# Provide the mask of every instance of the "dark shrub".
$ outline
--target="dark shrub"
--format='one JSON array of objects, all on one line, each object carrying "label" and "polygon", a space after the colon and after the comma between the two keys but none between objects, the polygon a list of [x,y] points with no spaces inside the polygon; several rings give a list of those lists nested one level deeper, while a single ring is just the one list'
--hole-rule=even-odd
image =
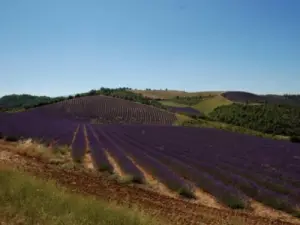
[{"label": "dark shrub", "polygon": [[190,190],[186,188],[182,188],[178,190],[178,194],[181,196],[186,197],[184,198],[194,199],[196,198],[193,192]]},{"label": "dark shrub", "polygon": [[83,163],[83,159],[81,158],[73,158],[74,163],[78,164],[82,164]]},{"label": "dark shrub", "polygon": [[123,177],[122,177],[120,181],[120,182],[124,184],[128,184],[133,183],[140,184],[144,183],[144,181],[142,177],[131,175],[127,175]]},{"label": "dark shrub", "polygon": [[232,209],[245,209],[247,207],[245,202],[240,198],[232,195],[233,196],[227,196],[223,198],[223,202],[229,207]]},{"label": "dark shrub", "polygon": [[103,172],[108,171],[106,172],[112,173],[113,172],[110,166],[108,165],[103,165],[99,167],[98,170],[98,171]]},{"label": "dark shrub", "polygon": [[4,137],[1,131],[0,133],[0,139],[4,139],[2,138]]},{"label": "dark shrub", "polygon": [[300,143],[300,137],[298,136],[291,136],[290,139],[290,141],[296,143]]},{"label": "dark shrub", "polygon": [[19,137],[15,136],[7,136],[5,139],[5,141],[12,142],[17,142],[19,139]]}]

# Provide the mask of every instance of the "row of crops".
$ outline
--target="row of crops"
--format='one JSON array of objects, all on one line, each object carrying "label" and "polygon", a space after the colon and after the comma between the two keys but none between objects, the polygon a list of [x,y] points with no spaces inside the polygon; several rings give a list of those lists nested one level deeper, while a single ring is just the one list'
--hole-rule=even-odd
[{"label": "row of crops", "polygon": [[26,138],[33,137],[44,142],[70,146],[73,159],[81,161],[89,148],[94,163],[94,167],[101,171],[106,170],[112,172],[113,168],[107,157],[107,152],[114,158],[124,174],[131,176],[133,180],[141,183],[145,182],[145,177],[136,164],[152,175],[171,190],[187,197],[193,197],[196,187],[214,196],[222,203],[232,208],[244,208],[250,206],[249,199],[254,199],[274,208],[285,211],[299,217],[300,189],[300,152],[299,145],[283,141],[277,141],[227,132],[221,130],[151,125],[99,125],[77,122],[65,119],[53,119],[29,112],[16,114],[0,114],[0,131],[5,135],[15,135]]},{"label": "row of crops", "polygon": [[100,124],[171,124],[176,120],[176,116],[173,113],[150,106],[137,103],[121,99],[105,96],[98,95],[96,96],[91,96],[71,99],[33,109],[30,111],[35,111],[42,115],[61,118],[70,118],[87,122],[93,121]]}]

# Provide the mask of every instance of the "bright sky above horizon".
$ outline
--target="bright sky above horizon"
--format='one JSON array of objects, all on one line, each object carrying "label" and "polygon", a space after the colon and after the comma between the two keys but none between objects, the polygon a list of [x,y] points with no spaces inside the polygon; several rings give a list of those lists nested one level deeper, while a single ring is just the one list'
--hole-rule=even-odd
[{"label": "bright sky above horizon", "polygon": [[224,90],[240,90],[258,93],[300,93],[300,0],[128,0],[0,0],[0,96],[13,93],[24,93],[53,96],[73,94],[103,87],[128,87],[142,89],[148,88],[155,89],[176,89],[189,91]]}]

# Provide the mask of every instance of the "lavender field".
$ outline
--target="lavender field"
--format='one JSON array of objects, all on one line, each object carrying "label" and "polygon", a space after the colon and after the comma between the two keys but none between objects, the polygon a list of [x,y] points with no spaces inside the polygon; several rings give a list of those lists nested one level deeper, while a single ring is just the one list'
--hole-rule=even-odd
[{"label": "lavender field", "polygon": [[177,117],[173,113],[150,106],[137,103],[117,98],[98,95],[96,96],[90,96],[77,98],[66,100],[53,104],[31,109],[32,113],[33,113],[49,117],[63,118],[79,120],[83,122],[90,122],[92,121],[99,124],[161,124],[170,125],[174,123]]},{"label": "lavender field", "polygon": [[49,117],[37,111],[29,111],[15,114],[0,114],[0,131],[3,136],[16,136],[20,138],[31,138],[55,146],[65,145],[69,147],[73,158],[78,162],[82,161],[89,148],[94,167],[101,171],[113,172],[113,166],[107,158],[107,153],[113,157],[125,175],[132,176],[134,182],[145,183],[145,178],[140,168],[150,173],[160,182],[173,191],[185,197],[194,198],[195,189],[198,188],[214,196],[219,202],[232,208],[250,208],[250,198],[277,209],[284,211],[298,217],[300,216],[299,206],[300,200],[300,152],[299,145],[288,142],[271,140],[213,129],[206,128],[176,127],[165,125],[101,125],[87,123],[65,118]]}]

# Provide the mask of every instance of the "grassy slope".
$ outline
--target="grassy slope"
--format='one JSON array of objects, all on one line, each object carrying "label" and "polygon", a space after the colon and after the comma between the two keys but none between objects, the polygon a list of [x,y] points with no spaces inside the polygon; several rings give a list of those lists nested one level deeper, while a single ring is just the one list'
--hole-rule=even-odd
[{"label": "grassy slope", "polygon": [[170,101],[171,100],[161,100],[163,101],[159,101],[162,105],[174,107],[190,107],[187,105],[178,103]]},{"label": "grassy slope", "polygon": [[56,187],[55,183],[50,181],[46,182],[30,176],[26,174],[5,168],[0,168],[0,222],[4,224],[42,224],[47,225],[58,224],[73,225],[82,224],[87,225],[91,224],[112,225],[135,225],[139,224],[143,225],[158,224],[157,221],[151,220],[140,213],[132,211],[132,209],[118,208],[114,205],[96,200],[90,197],[86,197],[68,193]]},{"label": "grassy slope", "polygon": [[191,120],[191,118],[187,116],[180,114],[176,113],[177,122],[176,120],[173,124],[174,126],[179,125],[179,126],[186,122]]},{"label": "grassy slope", "polygon": [[198,110],[203,113],[208,114],[213,111],[216,107],[223,105],[228,105],[233,103],[220,95],[217,95],[211,98],[206,99],[195,105],[192,107]]}]

